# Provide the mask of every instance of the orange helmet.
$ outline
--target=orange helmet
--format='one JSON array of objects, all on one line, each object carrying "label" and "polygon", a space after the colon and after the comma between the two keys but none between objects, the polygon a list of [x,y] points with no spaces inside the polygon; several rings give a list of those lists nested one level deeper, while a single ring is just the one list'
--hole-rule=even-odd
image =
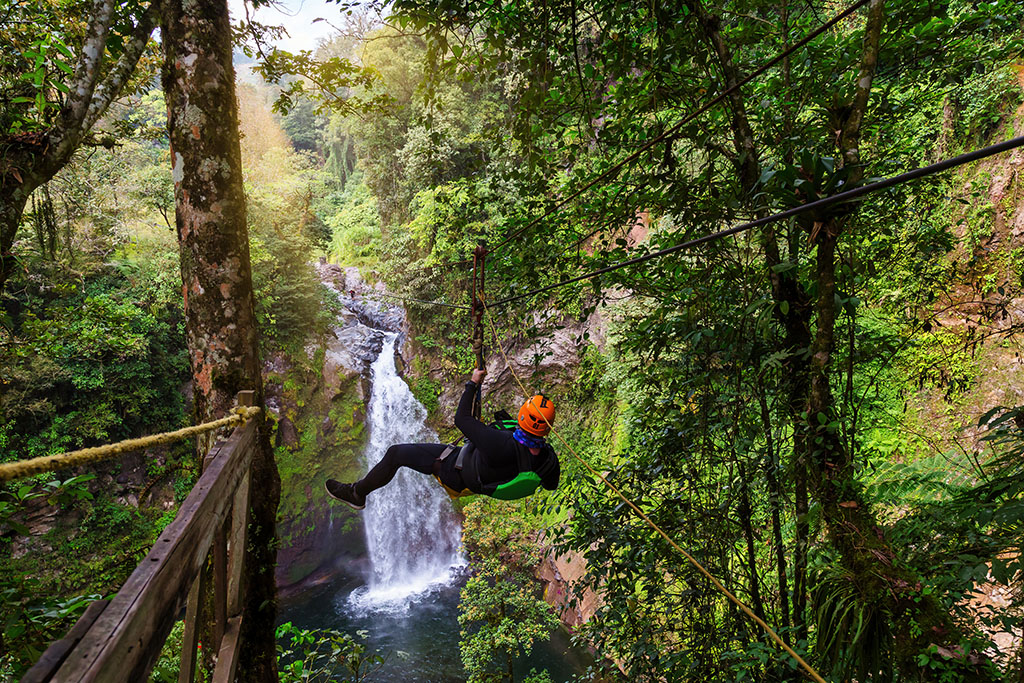
[{"label": "orange helmet", "polygon": [[546,397],[538,394],[534,396],[523,404],[518,413],[517,420],[519,427],[525,431],[536,436],[543,437],[548,434],[555,416],[555,409],[552,401]]}]

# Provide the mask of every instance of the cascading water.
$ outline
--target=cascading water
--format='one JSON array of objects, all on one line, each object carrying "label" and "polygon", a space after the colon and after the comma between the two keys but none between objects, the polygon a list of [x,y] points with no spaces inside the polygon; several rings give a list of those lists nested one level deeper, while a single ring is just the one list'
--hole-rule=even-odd
[{"label": "cascading water", "polygon": [[[363,518],[372,570],[367,587],[353,592],[351,602],[358,607],[376,609],[404,609],[412,597],[451,580],[454,568],[463,565],[459,552],[460,528],[445,494],[431,477],[402,468],[390,484],[368,496]],[[369,442],[364,454],[368,470],[381,459],[390,445],[398,443],[437,442],[437,436],[425,426],[426,410],[416,399],[398,373],[393,359],[397,333],[386,332],[379,357],[371,365],[371,394],[368,409]]]},{"label": "cascading water", "polygon": [[[433,478],[403,468],[389,485],[369,495],[366,509],[354,517],[339,503],[328,501],[337,517],[330,515],[324,524],[341,536],[354,518],[362,522],[365,532],[369,567],[360,560],[339,558],[330,580],[310,582],[304,591],[281,601],[280,623],[291,622],[300,629],[334,628],[352,635],[372,652],[384,654],[386,661],[371,677],[382,683],[458,683],[466,680],[460,655],[459,595],[466,578],[458,548],[462,530],[446,496]],[[325,378],[349,372],[368,379],[366,428],[368,440],[364,455],[366,469],[376,463],[393,443],[425,441],[436,442],[438,437],[423,425],[426,413],[395,369],[395,350],[404,321],[401,309],[374,303],[356,270],[320,264],[321,278],[338,293],[341,313],[325,354]],[[547,668],[555,681],[567,681],[590,664],[568,648],[565,636],[557,631],[552,641],[538,641],[534,659],[517,664],[517,669]],[[330,547],[330,536],[321,542]]]}]

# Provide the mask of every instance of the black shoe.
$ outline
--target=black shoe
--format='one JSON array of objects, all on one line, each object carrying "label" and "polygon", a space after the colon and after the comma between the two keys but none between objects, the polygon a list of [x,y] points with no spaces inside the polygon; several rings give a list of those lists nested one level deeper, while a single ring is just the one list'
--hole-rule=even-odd
[{"label": "black shoe", "polygon": [[326,490],[330,496],[347,504],[352,508],[356,510],[360,510],[364,509],[366,500],[365,496],[361,496],[355,491],[354,484],[342,483],[332,479],[328,479],[325,483]]}]

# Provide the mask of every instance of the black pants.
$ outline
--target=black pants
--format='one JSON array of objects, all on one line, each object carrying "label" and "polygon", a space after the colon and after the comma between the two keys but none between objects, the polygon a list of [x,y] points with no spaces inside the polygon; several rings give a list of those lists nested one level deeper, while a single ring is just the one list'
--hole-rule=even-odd
[{"label": "black pants", "polygon": [[[356,492],[363,496],[388,484],[394,477],[400,467],[407,467],[421,473],[429,475],[433,474],[435,462],[448,446],[441,444],[421,444],[400,444],[389,447],[383,458],[361,479],[355,483]],[[444,484],[460,492],[464,487],[460,473],[453,467],[458,448],[446,458],[438,475]]]}]

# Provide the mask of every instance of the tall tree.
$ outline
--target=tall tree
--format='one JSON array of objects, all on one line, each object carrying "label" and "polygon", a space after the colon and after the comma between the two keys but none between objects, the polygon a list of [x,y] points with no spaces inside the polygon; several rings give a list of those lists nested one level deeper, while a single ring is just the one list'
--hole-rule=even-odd
[{"label": "tall tree", "polygon": [[[168,0],[161,25],[165,59],[164,80],[176,204],[176,226],[179,238],[187,337],[193,376],[196,418],[202,421],[226,414],[238,390],[255,389],[262,405],[262,379],[254,306],[231,44],[227,0]],[[242,658],[240,681],[277,681],[274,634],[276,611],[274,572],[276,557],[275,519],[280,496],[280,481],[265,423],[251,471],[253,492],[246,563]]]},{"label": "tall tree", "polygon": [[[96,125],[112,103],[123,92],[147,46],[159,16],[161,1],[155,0],[133,15],[114,0],[94,0],[91,9],[53,6],[43,13],[34,3],[13,3],[1,23],[10,22],[0,36],[0,44],[5,54],[0,61],[0,125],[0,292],[17,263],[11,251],[25,207],[34,190],[51,178],[70,161],[77,148],[88,141]],[[77,11],[87,11],[85,27],[76,26]],[[24,17],[15,17],[19,10],[28,12]]]}]

